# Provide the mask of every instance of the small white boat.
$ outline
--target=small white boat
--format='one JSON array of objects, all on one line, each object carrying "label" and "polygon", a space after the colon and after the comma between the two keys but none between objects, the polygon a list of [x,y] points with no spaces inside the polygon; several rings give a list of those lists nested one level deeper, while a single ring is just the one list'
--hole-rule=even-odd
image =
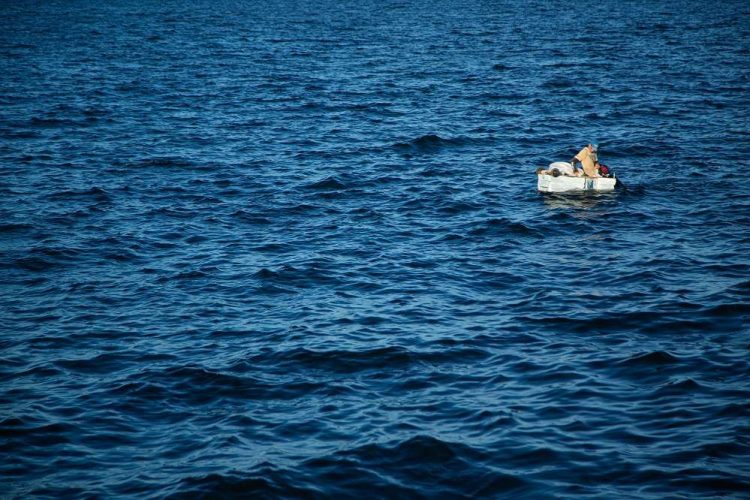
[{"label": "small white boat", "polygon": [[590,177],[570,175],[568,173],[573,171],[571,165],[566,162],[557,162],[551,164],[549,170],[541,170],[537,171],[538,181],[538,190],[541,192],[553,193],[576,192],[604,192],[615,190],[616,179],[614,176],[610,177]]}]

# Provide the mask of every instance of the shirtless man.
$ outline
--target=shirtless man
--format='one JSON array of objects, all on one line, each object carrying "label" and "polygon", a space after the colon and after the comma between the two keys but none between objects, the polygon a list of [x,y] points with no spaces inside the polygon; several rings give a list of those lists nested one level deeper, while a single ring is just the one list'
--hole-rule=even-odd
[{"label": "shirtless man", "polygon": [[571,160],[571,164],[575,165],[576,161],[580,161],[583,167],[584,175],[590,177],[600,177],[595,166],[597,162],[597,157],[596,153],[597,149],[596,145],[590,143],[585,147]]}]

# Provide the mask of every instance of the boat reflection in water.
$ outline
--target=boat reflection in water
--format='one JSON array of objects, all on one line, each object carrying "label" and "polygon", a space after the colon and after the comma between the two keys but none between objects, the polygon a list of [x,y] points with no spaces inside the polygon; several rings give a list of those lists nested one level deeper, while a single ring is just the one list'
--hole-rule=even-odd
[{"label": "boat reflection in water", "polygon": [[615,201],[618,196],[616,192],[607,192],[605,193],[572,193],[560,194],[540,193],[545,205],[550,209],[559,210],[589,210],[595,208],[603,208]]}]

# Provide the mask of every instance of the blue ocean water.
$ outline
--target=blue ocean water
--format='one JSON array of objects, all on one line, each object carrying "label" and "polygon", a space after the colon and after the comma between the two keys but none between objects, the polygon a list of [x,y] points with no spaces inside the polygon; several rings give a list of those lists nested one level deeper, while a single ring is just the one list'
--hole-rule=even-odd
[{"label": "blue ocean water", "polygon": [[[744,176],[750,167],[750,9],[745,1],[566,2],[558,1],[126,1],[60,1],[0,3],[0,497],[336,497],[675,498],[742,497],[750,486],[750,190]],[[569,158],[589,141],[599,142],[601,160],[615,170],[627,189],[591,196],[545,196],[536,192],[535,168]]]}]

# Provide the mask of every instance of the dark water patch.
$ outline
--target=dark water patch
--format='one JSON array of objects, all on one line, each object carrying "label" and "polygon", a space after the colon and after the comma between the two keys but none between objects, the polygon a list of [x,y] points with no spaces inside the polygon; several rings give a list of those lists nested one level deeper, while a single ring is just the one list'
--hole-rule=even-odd
[{"label": "dark water patch", "polygon": [[307,188],[313,190],[339,190],[347,188],[344,184],[334,177],[329,177],[322,180],[314,182],[305,186]]},{"label": "dark water patch", "polygon": [[[318,351],[306,349],[297,349],[272,353],[271,358],[276,366],[287,366],[294,369],[321,370],[345,373],[350,373],[366,371],[406,370],[421,366],[438,365],[444,363],[468,363],[483,359],[488,355],[485,351],[475,348],[452,349],[445,351],[413,351],[402,347],[393,346],[357,351],[334,350],[326,351]],[[268,359],[266,354],[252,359],[256,364]],[[360,321],[360,324],[373,325],[381,322],[374,323],[370,321]]]},{"label": "dark water patch", "polygon": [[297,382],[275,383],[267,382],[254,377],[232,375],[193,366],[167,368],[157,372],[152,370],[145,379],[150,381],[145,384],[137,382],[142,376],[132,376],[132,381],[117,388],[116,393],[139,399],[166,400],[174,403],[183,402],[190,404],[205,404],[223,399],[252,401],[256,400],[293,399],[307,397],[319,390],[329,391],[333,389],[321,384],[302,381]]},{"label": "dark water patch", "polygon": [[27,271],[38,272],[44,272],[52,269],[58,265],[53,260],[34,256],[24,257],[13,260],[13,266],[14,266]]},{"label": "dark water patch", "polygon": [[480,210],[482,207],[479,203],[461,202],[454,202],[438,208],[438,211],[448,214],[458,214]]},{"label": "dark water patch", "polygon": [[27,126],[33,128],[47,129],[71,127],[78,127],[85,126],[89,124],[88,120],[78,121],[70,119],[52,118],[44,118],[32,117],[29,121]]},{"label": "dark water patch", "polygon": [[172,499],[193,498],[208,498],[241,496],[246,495],[264,497],[287,496],[294,496],[302,498],[320,495],[320,490],[313,486],[302,486],[295,483],[288,473],[281,472],[267,464],[259,470],[243,474],[238,472],[223,474],[210,474],[200,477],[191,477],[180,481],[179,491],[168,497]]},{"label": "dark water patch", "polygon": [[262,268],[254,273],[253,277],[258,280],[264,282],[272,282],[280,284],[285,284],[303,287],[307,287],[319,285],[327,285],[339,283],[339,279],[331,271],[327,270],[325,265],[318,263],[311,263],[303,267],[297,267],[286,264],[274,270],[266,268]]},{"label": "dark water patch", "polygon": [[702,385],[690,378],[684,378],[686,379],[672,381],[662,386],[656,391],[655,395],[659,396],[668,395],[674,395],[691,394],[699,392],[705,389]]},{"label": "dark water patch", "polygon": [[0,223],[0,234],[5,233],[12,233],[25,232],[30,230],[34,228],[34,226],[30,224],[24,223]]},{"label": "dark water patch", "polygon": [[407,142],[399,142],[392,145],[393,149],[400,152],[423,153],[433,153],[445,148],[469,145],[475,142],[477,142],[465,137],[445,138],[435,134],[427,134],[416,138]]},{"label": "dark water patch", "polygon": [[267,217],[261,216],[256,214],[250,213],[244,210],[238,210],[232,214],[232,217],[237,219],[243,222],[253,225],[264,225],[271,224],[272,220]]},{"label": "dark water patch", "polygon": [[[508,93],[486,92],[477,95],[476,98],[485,102],[502,101],[515,102],[529,98],[529,94],[519,93]],[[492,116],[505,116],[509,117],[520,116],[517,112],[512,111],[508,109],[496,109],[491,111]]]},{"label": "dark water patch", "polygon": [[750,315],[750,304],[746,303],[729,303],[725,304],[720,304],[707,309],[705,313],[711,316],[720,317],[731,317],[738,316],[745,318]]},{"label": "dark water patch", "polygon": [[499,236],[503,235],[510,236],[542,236],[542,234],[522,222],[518,222],[502,218],[495,218],[482,222],[469,230],[469,234],[474,237],[481,236]]},{"label": "dark water patch", "polygon": [[[412,485],[411,493],[453,495],[457,494],[490,495],[520,493],[529,488],[530,484],[521,478],[482,468],[472,464],[481,463],[485,458],[484,453],[464,444],[447,442],[428,435],[418,435],[392,446],[373,444],[337,453],[333,457],[309,461],[306,465],[317,470],[339,470],[338,477],[346,477],[340,472],[347,471],[359,475],[356,470],[374,471],[378,473],[379,485],[396,494],[398,489],[393,490],[395,485]],[[368,481],[373,481],[369,473],[357,481],[359,488],[365,488]],[[409,489],[399,493],[409,495]]]},{"label": "dark water patch", "polygon": [[655,351],[641,354],[630,357],[619,362],[618,364],[622,366],[632,367],[647,366],[652,366],[671,365],[679,363],[679,358],[672,355],[667,352],[661,351]]},{"label": "dark water patch", "polygon": [[28,424],[20,419],[13,418],[4,420],[0,426],[0,435],[4,435],[7,440],[3,447],[6,452],[15,450],[20,446],[40,447],[61,445],[66,444],[71,442],[70,437],[75,433],[75,429],[72,425],[59,423],[39,425],[32,423]]},{"label": "dark water patch", "polygon": [[11,380],[11,379],[30,378],[38,380],[46,380],[57,377],[63,374],[62,371],[55,368],[43,366],[38,366],[15,374],[12,376],[2,376],[2,379],[6,379]]},{"label": "dark water patch", "polygon": [[[172,207],[161,207],[150,210],[147,215],[157,217],[163,217],[181,220],[192,220],[202,212],[195,209],[188,208],[184,206],[176,206]],[[181,238],[183,235],[179,235]]]},{"label": "dark water patch", "polygon": [[152,167],[159,168],[188,168],[197,166],[194,162],[188,159],[180,157],[160,156],[155,157],[145,158],[126,163],[126,166],[132,168],[148,168]]},{"label": "dark water patch", "polygon": [[179,272],[172,275],[168,277],[163,277],[157,278],[157,282],[164,283],[172,281],[195,280],[200,280],[209,278],[211,276],[211,272],[207,270],[199,269],[191,270]]},{"label": "dark water patch", "polygon": [[128,250],[119,250],[112,252],[108,252],[103,255],[104,259],[116,262],[135,262],[143,259],[136,253]]},{"label": "dark water patch", "polygon": [[622,359],[615,359],[608,361],[603,360],[592,362],[591,366],[605,371],[611,376],[622,377],[635,380],[647,385],[659,384],[662,390],[670,391],[671,389],[665,389],[666,385],[675,377],[681,374],[689,374],[702,365],[700,359],[680,358],[665,351],[652,351],[633,355]]},{"label": "dark water patch", "polygon": [[138,354],[124,353],[104,353],[93,357],[76,359],[63,359],[55,361],[54,365],[59,368],[74,372],[87,373],[112,373],[118,370],[124,369],[138,359]]},{"label": "dark water patch", "polygon": [[553,78],[546,81],[541,85],[542,88],[551,90],[564,89],[571,89],[576,87],[577,85],[575,80],[563,77],[556,77],[558,78]]},{"label": "dark water patch", "polygon": [[108,192],[101,188],[95,186],[88,189],[74,190],[67,190],[55,192],[49,195],[49,199],[54,201],[81,200],[89,199],[93,201],[102,202],[109,202],[112,200],[111,196]]},{"label": "dark water patch", "polygon": [[644,312],[625,313],[614,315],[594,313],[584,314],[575,317],[557,316],[548,316],[544,314],[523,318],[523,320],[531,324],[535,324],[561,331],[570,331],[580,333],[615,332],[625,330],[633,330],[637,331],[645,321],[650,321],[654,318],[654,313]]},{"label": "dark water patch", "polygon": [[292,250],[289,246],[283,244],[277,243],[269,243],[253,247],[253,250],[259,252],[277,253],[281,253]]},{"label": "dark water patch", "polygon": [[740,480],[730,473],[723,471],[711,469],[696,468],[694,469],[685,469],[676,474],[674,478],[670,480],[670,485],[677,488],[689,488],[704,494],[725,496],[726,495],[743,494],[747,489],[748,485],[747,481]]},{"label": "dark water patch", "polygon": [[41,133],[32,130],[28,130],[8,129],[0,128],[0,137],[7,139],[34,139],[42,137]]}]

